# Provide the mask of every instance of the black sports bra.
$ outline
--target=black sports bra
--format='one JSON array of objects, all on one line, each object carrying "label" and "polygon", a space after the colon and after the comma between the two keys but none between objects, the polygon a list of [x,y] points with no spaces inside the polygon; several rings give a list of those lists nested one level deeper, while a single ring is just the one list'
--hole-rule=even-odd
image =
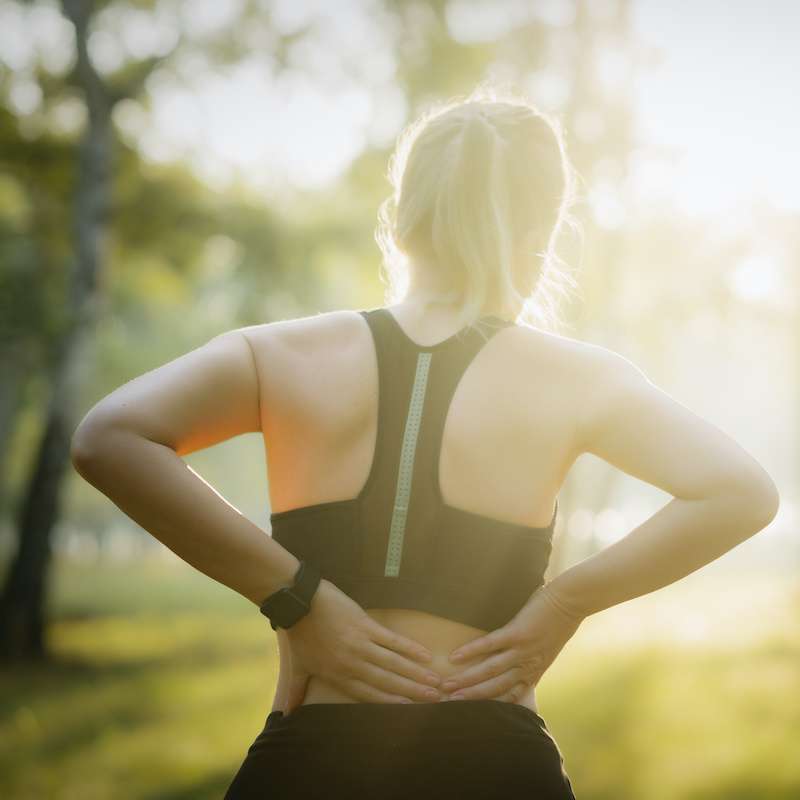
[{"label": "black sports bra", "polygon": [[477,328],[466,328],[434,345],[422,346],[410,339],[389,310],[382,307],[359,311],[370,327],[377,356],[379,392],[376,442],[370,472],[358,496],[271,513],[272,538],[300,559],[316,563],[322,574],[364,608],[398,608],[420,610],[488,631],[506,624],[542,583],[550,555],[558,500],[549,526],[538,528],[504,521],[451,506],[443,501],[438,481],[439,456],[445,418],[459,380],[478,351],[500,329],[515,324],[492,315],[480,317]]}]

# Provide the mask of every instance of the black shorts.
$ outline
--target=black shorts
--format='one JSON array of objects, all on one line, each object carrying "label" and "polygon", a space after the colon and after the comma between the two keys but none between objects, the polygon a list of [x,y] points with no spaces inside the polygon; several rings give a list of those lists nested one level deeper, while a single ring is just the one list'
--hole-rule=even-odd
[{"label": "black shorts", "polygon": [[263,730],[257,735],[226,793],[225,800],[256,800],[363,798],[382,800],[415,800],[451,798],[462,800],[497,800],[501,798],[527,798],[531,800],[575,800],[560,751],[541,716],[524,706],[495,700],[464,700],[447,702],[404,704],[382,703],[325,703],[301,705],[288,716],[279,711],[269,713]]}]

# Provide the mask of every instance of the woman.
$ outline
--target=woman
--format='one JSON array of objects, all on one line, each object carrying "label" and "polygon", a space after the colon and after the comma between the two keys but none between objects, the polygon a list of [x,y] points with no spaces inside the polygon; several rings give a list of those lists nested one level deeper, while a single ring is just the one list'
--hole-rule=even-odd
[{"label": "woman", "polygon": [[[75,467],[130,516],[192,565],[251,599],[277,629],[281,668],[271,712],[229,787],[225,798],[351,797],[573,798],[561,752],[537,709],[534,687],[587,616],[674,582],[718,557],[768,524],[777,511],[778,494],[767,472],[732,439],[660,391],[632,362],[604,348],[515,323],[532,297],[546,304],[567,277],[555,268],[552,244],[572,200],[573,178],[558,125],[523,99],[482,90],[427,112],[403,133],[392,161],[393,194],[381,209],[380,244],[395,301],[407,281],[401,301],[384,308],[336,312],[234,330],[116,390],[89,412],[72,439]],[[587,451],[673,495],[673,499],[628,536],[544,583],[561,485],[576,457]],[[273,538],[241,516],[183,463],[181,456],[248,431],[262,431],[267,448]]]}]

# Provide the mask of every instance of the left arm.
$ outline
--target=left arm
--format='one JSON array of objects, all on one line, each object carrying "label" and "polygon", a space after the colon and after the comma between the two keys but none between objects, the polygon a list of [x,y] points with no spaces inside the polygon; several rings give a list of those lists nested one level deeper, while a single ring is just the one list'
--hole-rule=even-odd
[{"label": "left arm", "polygon": [[291,583],[300,561],[260,528],[248,520],[184,462],[181,456],[245,433],[261,431],[258,378],[249,341],[241,330],[233,330],[215,337],[202,346],[124,384],[91,408],[72,436],[71,455],[75,469],[137,523],[192,566],[259,605],[272,592]]},{"label": "left arm", "polygon": [[[300,561],[235,509],[185,463],[181,456],[243,433],[261,430],[259,384],[250,344],[243,331],[235,330],[216,337],[206,344],[120,387],[91,409],[72,436],[72,460],[78,472],[112,500],[124,512],[189,564],[259,605],[269,595],[292,582]],[[431,657],[419,644],[377,623],[357,603],[324,578],[313,598],[311,611],[285,633],[291,642],[289,685],[278,687],[278,701],[291,711],[302,702],[310,675],[315,674],[361,701],[392,702],[426,699],[425,691],[440,680],[421,665]]]}]

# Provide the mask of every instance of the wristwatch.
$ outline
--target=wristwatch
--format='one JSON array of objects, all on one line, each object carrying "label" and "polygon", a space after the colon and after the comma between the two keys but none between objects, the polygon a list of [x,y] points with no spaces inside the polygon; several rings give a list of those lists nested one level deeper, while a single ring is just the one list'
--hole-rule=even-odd
[{"label": "wristwatch", "polygon": [[310,611],[312,599],[317,589],[321,579],[321,572],[314,564],[301,560],[297,571],[294,577],[294,584],[290,587],[283,587],[267,597],[260,605],[260,612],[269,619],[273,630],[278,627],[287,628],[292,626]]}]

